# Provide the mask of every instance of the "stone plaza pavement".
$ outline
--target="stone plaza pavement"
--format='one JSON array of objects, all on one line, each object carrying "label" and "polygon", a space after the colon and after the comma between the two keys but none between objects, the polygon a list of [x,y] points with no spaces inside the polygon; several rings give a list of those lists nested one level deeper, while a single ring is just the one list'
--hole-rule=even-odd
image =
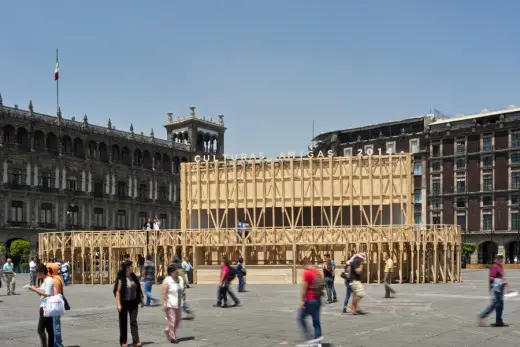
[{"label": "stone plaza pavement", "polygon": [[[386,300],[382,298],[384,289],[382,285],[369,285],[362,307],[368,314],[361,316],[342,315],[340,311],[345,292],[344,285],[337,286],[340,303],[324,306],[322,310],[322,328],[327,346],[478,346],[495,345],[520,346],[520,324],[516,319],[520,310],[520,297],[506,300],[504,320],[511,325],[505,328],[477,327],[476,314],[489,303],[486,280],[488,271],[464,271],[464,282],[459,284],[393,285],[398,292],[397,298]],[[232,346],[241,347],[294,346],[301,338],[296,322],[300,286],[295,285],[249,285],[250,292],[238,295],[243,305],[239,307],[224,309],[210,307],[215,303],[216,285],[200,285],[188,290],[189,303],[196,313],[196,320],[182,321],[178,332],[180,337],[186,339],[178,344],[184,346]],[[62,319],[65,346],[118,346],[118,322],[111,285],[73,285],[66,288],[65,293],[72,307]],[[38,296],[21,288],[29,279],[25,276],[17,276],[18,296],[5,296],[5,285],[0,291],[0,347],[25,347],[38,345],[36,330],[37,324]],[[141,340],[145,346],[169,346],[163,335],[165,320],[161,306],[141,309],[138,318]],[[513,288],[520,288],[520,271],[505,271]],[[155,286],[153,292],[158,295],[161,287]]]}]

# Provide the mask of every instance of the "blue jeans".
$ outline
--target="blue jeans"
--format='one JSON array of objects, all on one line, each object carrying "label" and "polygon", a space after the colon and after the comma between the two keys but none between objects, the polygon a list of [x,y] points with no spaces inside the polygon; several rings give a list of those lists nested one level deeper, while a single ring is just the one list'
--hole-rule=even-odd
[{"label": "blue jeans", "polygon": [[350,282],[346,282],[346,294],[344,302],[344,307],[347,307],[349,302],[350,297],[352,293],[351,287],[350,286]]},{"label": "blue jeans", "polygon": [[491,292],[492,296],[492,301],[490,305],[481,313],[481,318],[485,318],[490,315],[494,311],[496,311],[496,323],[503,323],[502,316],[504,305],[504,286],[494,289],[493,288]]},{"label": "blue jeans", "polygon": [[54,334],[54,342],[53,347],[63,347],[61,330],[61,326],[60,317],[58,316],[56,317],[52,317],[52,321]]},{"label": "blue jeans", "polygon": [[239,292],[243,292],[244,291],[245,283],[244,276],[242,274],[238,274],[240,275],[237,275],[238,281],[238,290]]},{"label": "blue jeans", "polygon": [[334,285],[334,277],[325,277],[325,281],[327,297],[328,301],[332,301],[332,299],[336,300],[337,298],[337,296]]},{"label": "blue jeans", "polygon": [[148,306],[150,305],[152,300],[155,301],[159,300],[158,299],[152,295],[152,280],[145,280],[144,283],[144,287],[146,298],[146,304],[144,305]]},{"label": "blue jeans", "polygon": [[65,286],[69,285],[68,284],[69,276],[68,272],[64,272],[62,276],[63,276],[63,281]]},{"label": "blue jeans", "polygon": [[300,309],[298,318],[298,322],[302,329],[305,335],[308,340],[312,339],[307,326],[305,319],[309,314],[312,319],[314,330],[314,339],[321,337],[320,311],[321,305],[321,300],[320,299],[316,300],[305,300],[305,307]]}]

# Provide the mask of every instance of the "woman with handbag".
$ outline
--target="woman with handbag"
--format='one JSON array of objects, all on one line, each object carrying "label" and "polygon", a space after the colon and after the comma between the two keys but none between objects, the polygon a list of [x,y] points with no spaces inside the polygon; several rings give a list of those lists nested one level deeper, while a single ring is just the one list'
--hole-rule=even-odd
[{"label": "woman with handbag", "polygon": [[[40,288],[33,286],[29,287],[30,290],[40,295],[40,300],[39,319],[37,331],[40,338],[41,344],[42,347],[53,347],[54,343],[53,317],[44,317],[44,313],[43,308],[45,304],[44,299],[54,295],[54,286],[53,279],[48,274],[48,269],[41,263],[36,266],[36,274],[37,278],[42,280],[43,282]],[[47,335],[44,333],[47,332]]]},{"label": "woman with handbag", "polygon": [[128,260],[123,262],[121,270],[118,275],[114,288],[114,292],[116,299],[117,309],[119,313],[120,341],[120,345],[123,347],[127,347],[127,324],[128,316],[130,316],[130,325],[133,342],[133,346],[137,347],[141,347],[142,345],[139,338],[137,320],[138,306],[144,307],[144,297],[139,280],[133,271],[132,265],[132,261]]},{"label": "woman with handbag", "polygon": [[[54,289],[55,295],[59,294],[63,296],[63,282],[59,274],[59,265],[56,263],[47,263],[47,267],[49,276],[53,279]],[[61,325],[61,321],[60,316],[51,317],[53,322],[54,340],[54,347],[63,347]]]},{"label": "woman with handbag", "polygon": [[179,276],[177,271],[179,267],[175,264],[171,264],[167,270],[168,276],[163,280],[162,292],[165,312],[168,324],[165,330],[165,334],[171,343],[178,343],[176,333],[182,314],[182,302],[185,298],[185,282],[183,278]]}]

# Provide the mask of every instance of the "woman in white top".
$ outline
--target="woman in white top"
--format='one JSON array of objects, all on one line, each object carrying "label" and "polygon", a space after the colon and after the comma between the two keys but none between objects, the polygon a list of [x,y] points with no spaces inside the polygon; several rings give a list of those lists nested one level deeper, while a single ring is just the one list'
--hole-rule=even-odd
[{"label": "woman in white top", "polygon": [[163,280],[162,290],[164,307],[168,324],[165,330],[165,334],[171,343],[177,343],[177,337],[176,333],[182,314],[182,301],[185,297],[185,284],[183,278],[177,274],[178,265],[172,264],[167,268],[168,276]]},{"label": "woman in white top", "polygon": [[[39,319],[37,331],[40,338],[41,344],[42,347],[53,347],[54,343],[54,336],[53,321],[52,317],[44,317],[43,312],[43,308],[44,304],[43,299],[47,297],[53,296],[55,291],[53,279],[48,274],[48,269],[41,263],[37,265],[35,270],[37,278],[43,280],[41,287],[31,286],[29,289],[41,296],[40,297]],[[46,330],[47,336],[45,333]]]}]

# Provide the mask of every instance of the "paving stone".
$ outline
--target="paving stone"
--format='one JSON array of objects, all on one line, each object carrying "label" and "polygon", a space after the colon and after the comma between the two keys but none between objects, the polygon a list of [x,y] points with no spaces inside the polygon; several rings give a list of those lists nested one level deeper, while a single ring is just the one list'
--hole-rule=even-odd
[{"label": "paving stone", "polygon": [[[515,318],[520,310],[520,297],[505,301],[504,321],[513,325],[506,328],[477,327],[477,313],[489,303],[486,271],[466,271],[462,274],[465,282],[452,284],[393,285],[398,292],[396,298],[387,300],[383,298],[384,290],[382,285],[367,285],[367,296],[360,305],[368,314],[357,316],[340,314],[346,287],[337,285],[339,303],[322,306],[322,328],[327,346],[365,346],[369,347],[384,346],[466,346],[517,345],[520,338],[520,328]],[[190,305],[195,312],[195,320],[182,320],[178,333],[180,337],[189,338],[178,345],[190,347],[223,346],[251,347],[293,346],[302,339],[296,322],[300,289],[299,285],[248,285],[250,292],[237,294],[243,305],[238,307],[224,309],[210,307],[215,303],[216,285],[198,285],[187,290]],[[111,285],[73,285],[66,288],[66,294],[72,308],[62,319],[65,346],[118,346],[118,319]],[[39,346],[36,332],[39,302],[38,296],[21,288],[29,279],[21,274],[17,279],[20,295],[6,297],[4,288],[0,289],[0,345],[8,347]],[[158,307],[140,309],[138,319],[141,339],[148,346],[171,346],[162,333],[166,323],[162,309]],[[520,288],[520,271],[506,271],[511,287]],[[160,286],[154,286],[153,294],[160,295]],[[494,315],[488,320],[493,323]]]}]

